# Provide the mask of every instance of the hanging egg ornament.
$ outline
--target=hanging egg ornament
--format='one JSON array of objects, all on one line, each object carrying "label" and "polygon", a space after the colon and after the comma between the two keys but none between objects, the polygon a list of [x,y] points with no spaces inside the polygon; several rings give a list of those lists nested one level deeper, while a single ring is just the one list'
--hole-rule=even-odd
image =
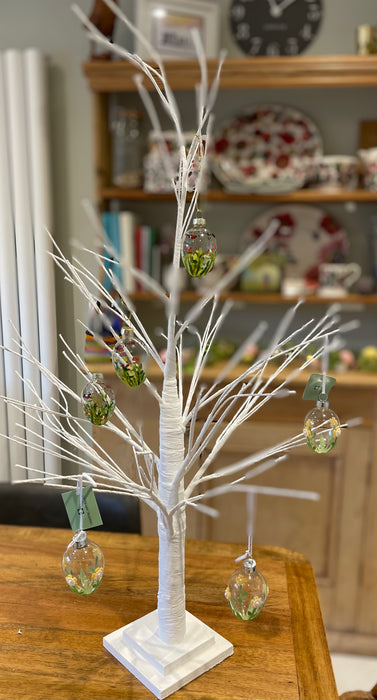
[{"label": "hanging egg ornament", "polygon": [[337,415],[329,406],[328,399],[328,395],[331,389],[336,382],[335,378],[324,375],[316,374],[312,374],[308,381],[303,394],[303,399],[316,400],[316,406],[305,416],[303,431],[306,437],[308,446],[317,454],[326,454],[334,447],[341,432],[340,421]]},{"label": "hanging egg ornament", "polygon": [[182,259],[184,266],[189,274],[193,277],[203,277],[212,270],[216,256],[217,246],[215,236],[206,227],[206,221],[204,217],[200,216],[193,219],[193,224],[192,228],[188,229],[183,239],[182,254]]},{"label": "hanging egg ornament", "polygon": [[132,328],[127,327],[122,329],[121,340],[116,343],[112,352],[112,363],[117,376],[130,387],[135,387],[140,385],[145,381],[146,377],[141,358],[145,353],[140,346],[134,339]]},{"label": "hanging egg ornament", "polygon": [[62,569],[67,584],[70,590],[80,595],[91,595],[99,586],[102,580],[104,571],[104,556],[100,547],[95,543],[89,540],[85,531],[81,530],[74,534],[74,536],[64,553],[62,559]]},{"label": "hanging egg ornament", "polygon": [[308,446],[317,454],[326,454],[334,447],[341,432],[340,421],[337,415],[333,410],[329,408],[327,402],[319,402],[306,416],[304,422],[304,433],[306,436]]},{"label": "hanging egg ornament", "polygon": [[241,620],[246,621],[255,619],[261,612],[267,598],[269,590],[265,578],[257,569],[255,560],[249,555],[243,562],[241,567],[235,570],[229,579],[227,588],[225,590],[225,597],[234,615]]},{"label": "hanging egg ornament", "polygon": [[104,378],[102,373],[97,373],[92,375],[92,379],[84,387],[81,396],[81,401],[84,413],[94,425],[105,425],[114,412],[115,406],[115,396],[112,388],[104,383]]}]

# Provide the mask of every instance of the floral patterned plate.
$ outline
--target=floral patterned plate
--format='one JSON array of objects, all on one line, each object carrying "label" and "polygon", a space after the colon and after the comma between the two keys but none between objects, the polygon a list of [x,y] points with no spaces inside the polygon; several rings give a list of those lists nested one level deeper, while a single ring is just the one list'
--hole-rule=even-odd
[{"label": "floral patterned plate", "polygon": [[288,192],[302,187],[310,177],[315,158],[323,153],[322,140],[315,124],[299,110],[287,106],[272,104],[266,104],[252,108],[223,125],[214,140],[212,163],[213,172],[224,188],[230,191],[267,193]]},{"label": "floral patterned plate", "polygon": [[249,244],[263,233],[273,218],[280,222],[277,230],[268,245],[268,252],[280,253],[285,257],[284,276],[304,279],[307,285],[314,287],[318,285],[319,265],[326,262],[345,262],[348,248],[348,238],[346,233],[328,213],[320,208],[306,205],[282,205],[268,210],[253,220],[245,235],[244,244]]}]

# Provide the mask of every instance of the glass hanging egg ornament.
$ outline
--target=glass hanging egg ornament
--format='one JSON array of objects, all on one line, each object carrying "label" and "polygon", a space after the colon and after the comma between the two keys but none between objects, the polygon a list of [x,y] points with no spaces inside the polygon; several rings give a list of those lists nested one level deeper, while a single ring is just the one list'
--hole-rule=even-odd
[{"label": "glass hanging egg ornament", "polygon": [[121,340],[116,343],[112,352],[112,363],[117,376],[130,387],[135,387],[140,385],[146,380],[146,374],[143,367],[142,359],[145,354],[141,347],[134,339],[132,328],[127,327],[122,329]]},{"label": "glass hanging egg ornament", "polygon": [[317,454],[326,454],[334,447],[341,432],[340,421],[336,413],[329,407],[327,402],[318,401],[316,405],[306,416],[304,422],[304,433],[306,436],[308,446]]},{"label": "glass hanging egg ornament", "polygon": [[340,421],[337,415],[333,410],[329,408],[328,397],[330,391],[336,381],[334,377],[330,377],[324,374],[312,374],[308,381],[303,394],[303,399],[315,400],[316,404],[314,408],[308,412],[304,420],[304,426],[303,431],[306,437],[308,446],[317,454],[326,454],[334,447],[341,432]]},{"label": "glass hanging egg ornament", "polygon": [[215,260],[217,248],[216,237],[206,227],[206,219],[199,214],[193,221],[193,227],[187,230],[183,240],[182,253],[182,259],[184,266],[189,274],[193,277],[203,277],[212,270]]},{"label": "glass hanging egg ornament", "polygon": [[235,570],[229,579],[227,588],[225,590],[225,597],[234,615],[241,620],[246,621],[255,619],[260,613],[263,608],[269,592],[268,586],[264,577],[257,569],[255,560],[251,556],[247,556],[244,560],[241,567]]},{"label": "glass hanging egg ornament", "polygon": [[81,396],[81,401],[84,413],[94,425],[105,425],[114,412],[115,406],[115,396],[112,388],[104,383],[104,378],[102,373],[97,373],[92,375],[91,380],[83,388]]},{"label": "glass hanging egg ornament", "polygon": [[95,543],[89,540],[85,531],[81,530],[74,534],[74,536],[64,553],[62,559],[62,569],[67,584],[70,590],[80,595],[91,595],[99,586],[102,580],[104,571],[104,556],[100,547]]}]

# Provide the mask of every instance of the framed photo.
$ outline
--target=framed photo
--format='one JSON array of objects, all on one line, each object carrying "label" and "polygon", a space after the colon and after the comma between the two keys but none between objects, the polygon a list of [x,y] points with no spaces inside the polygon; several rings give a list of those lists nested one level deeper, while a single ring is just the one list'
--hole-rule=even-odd
[{"label": "framed photo", "polygon": [[[192,29],[198,29],[207,57],[217,57],[219,49],[219,38],[220,8],[217,0],[165,0],[136,0],[135,5],[136,16],[135,20],[136,26],[163,58],[168,59],[190,59],[197,58],[192,38]],[[136,38],[135,52],[142,58],[148,58],[146,47]]]}]

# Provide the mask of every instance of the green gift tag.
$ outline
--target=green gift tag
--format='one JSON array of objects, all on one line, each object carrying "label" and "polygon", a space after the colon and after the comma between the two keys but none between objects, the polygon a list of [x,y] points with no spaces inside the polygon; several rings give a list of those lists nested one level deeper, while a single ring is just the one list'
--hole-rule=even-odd
[{"label": "green gift tag", "polygon": [[302,398],[305,399],[317,401],[326,401],[329,393],[336,381],[336,379],[331,377],[326,376],[325,387],[325,391],[322,390],[323,378],[323,374],[312,374],[309,379],[306,385]]},{"label": "green gift tag", "polygon": [[[87,486],[82,488],[82,503],[83,513],[82,528],[85,530],[101,525],[103,523],[95,497],[94,493],[91,486]],[[74,532],[80,529],[80,494],[74,489],[66,493],[63,493],[62,496],[65,506],[71,527]]]}]

